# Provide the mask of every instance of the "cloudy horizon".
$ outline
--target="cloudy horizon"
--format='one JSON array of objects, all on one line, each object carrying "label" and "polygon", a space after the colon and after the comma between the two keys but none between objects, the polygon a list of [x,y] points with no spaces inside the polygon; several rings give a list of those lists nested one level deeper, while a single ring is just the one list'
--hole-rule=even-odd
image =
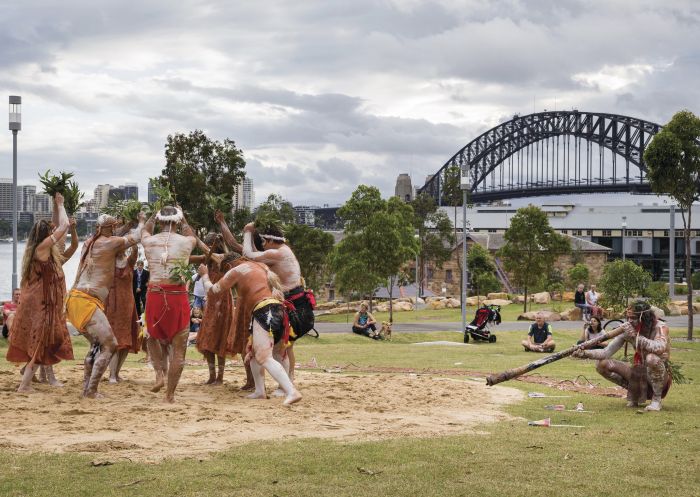
[{"label": "cloudy horizon", "polygon": [[[410,173],[418,187],[465,143],[516,113],[571,108],[628,115],[663,124],[680,108],[699,112],[700,47],[697,42],[700,7],[692,1],[417,1],[298,2],[148,1],[126,7],[114,1],[66,1],[57,4],[29,1],[0,5],[0,95],[22,95],[23,128],[19,136],[19,184],[38,184],[37,172],[48,169],[73,171],[89,197],[97,183],[138,183],[142,200],[146,197],[147,179],[161,173],[166,135],[200,129],[213,139],[231,138],[243,150],[258,202],[274,191],[296,204],[335,205],[344,202],[359,183],[371,184],[391,196],[398,173]],[[0,137],[1,177],[11,177],[11,132]]]}]

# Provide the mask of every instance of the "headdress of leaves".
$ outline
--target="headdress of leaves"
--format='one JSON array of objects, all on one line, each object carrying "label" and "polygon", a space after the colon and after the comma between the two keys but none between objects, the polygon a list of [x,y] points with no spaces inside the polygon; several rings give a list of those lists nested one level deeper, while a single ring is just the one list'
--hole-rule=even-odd
[{"label": "headdress of leaves", "polygon": [[141,202],[136,199],[122,200],[112,198],[109,201],[107,206],[101,209],[101,212],[112,216],[125,222],[136,221],[138,220],[138,215],[142,208]]},{"label": "headdress of leaves", "polygon": [[232,198],[224,194],[219,195],[215,195],[210,193],[205,193],[205,200],[210,209],[211,209],[212,213],[218,210],[225,214],[230,213],[232,209]]},{"label": "headdress of leaves", "polygon": [[84,193],[80,189],[77,183],[71,179],[74,174],[62,171],[57,175],[53,175],[50,169],[43,174],[39,174],[39,179],[44,188],[43,192],[53,197],[57,193],[61,193],[64,198],[64,205],[68,215],[72,217],[83,204]]},{"label": "headdress of leaves", "polygon": [[156,201],[152,203],[149,203],[149,209],[150,213],[157,213],[164,206],[175,205],[176,201],[175,196],[171,190],[169,185],[163,178],[157,177],[159,178],[150,178],[149,181],[152,185],[153,191],[156,197]]}]

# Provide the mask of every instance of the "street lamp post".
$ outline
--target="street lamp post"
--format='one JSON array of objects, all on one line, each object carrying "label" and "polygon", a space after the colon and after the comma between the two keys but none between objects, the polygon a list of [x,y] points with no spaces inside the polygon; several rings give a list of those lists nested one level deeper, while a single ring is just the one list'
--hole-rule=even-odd
[{"label": "street lamp post", "polygon": [[669,294],[670,298],[675,298],[675,205],[671,203],[670,210],[669,249]]},{"label": "street lamp post", "polygon": [[626,218],[627,220],[626,216],[622,216],[622,232],[621,243],[622,259],[624,262],[626,258],[625,251],[625,233],[627,225]]},{"label": "street lamp post", "polygon": [[11,291],[17,288],[17,225],[18,221],[17,190],[17,139],[18,131],[21,130],[21,96],[9,96],[9,130],[11,130],[13,135],[13,179],[12,202],[12,222],[13,254],[12,286]]},{"label": "street lamp post", "polygon": [[467,317],[466,310],[467,288],[468,269],[467,266],[467,257],[468,253],[467,244],[467,211],[468,191],[471,187],[470,180],[470,168],[468,163],[462,166],[460,186],[463,195],[462,216],[462,266],[461,309],[461,316],[462,326],[460,332],[465,333]]}]

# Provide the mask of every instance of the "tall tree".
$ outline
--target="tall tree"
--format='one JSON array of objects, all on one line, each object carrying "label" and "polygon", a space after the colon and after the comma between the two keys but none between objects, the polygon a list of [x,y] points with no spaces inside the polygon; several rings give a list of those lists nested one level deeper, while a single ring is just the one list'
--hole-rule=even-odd
[{"label": "tall tree", "polygon": [[644,160],[648,169],[648,178],[655,193],[670,195],[680,206],[684,227],[685,263],[685,274],[688,287],[688,315],[687,336],[690,341],[693,336],[693,291],[691,261],[690,239],[692,204],[700,198],[700,118],[685,109],[675,114],[669,122],[652,140],[644,152]]},{"label": "tall tree", "polygon": [[166,183],[175,194],[178,202],[187,213],[189,222],[198,229],[214,229],[216,224],[213,218],[214,209],[205,199],[220,196],[231,197],[235,185],[243,181],[245,164],[242,151],[235,146],[235,142],[227,138],[222,141],[213,140],[205,135],[202,130],[195,130],[188,134],[178,133],[168,136],[165,146],[165,155],[166,163],[160,179]]},{"label": "tall tree", "polygon": [[516,285],[524,289],[524,311],[526,311],[529,290],[542,284],[551,270],[557,257],[562,254],[570,253],[571,249],[568,239],[556,233],[550,226],[545,212],[535,206],[530,205],[519,209],[511,219],[510,225],[505,234],[505,243],[498,253],[503,260],[505,269],[511,274]]},{"label": "tall tree", "polygon": [[438,208],[432,196],[424,193],[417,196],[411,203],[414,213],[414,226],[418,233],[419,250],[418,273],[420,294],[423,294],[425,279],[425,265],[431,262],[440,268],[451,256],[455,240],[453,232],[453,226],[447,214]]},{"label": "tall tree", "polygon": [[275,194],[270,194],[265,202],[261,203],[255,211],[256,220],[271,217],[283,225],[287,225],[296,223],[296,214],[291,203],[279,195]]},{"label": "tall tree", "polygon": [[477,295],[487,294],[491,292],[499,290],[501,286],[495,274],[496,270],[495,264],[489,251],[477,243],[475,243],[470,246],[467,260],[473,286]]},{"label": "tall tree", "polygon": [[402,265],[414,255],[417,249],[411,222],[413,217],[412,208],[394,197],[388,201],[383,200],[377,188],[364,185],[360,185],[353,193],[350,199],[339,209],[338,214],[345,223],[345,238],[333,248],[331,259],[331,266],[335,274],[335,280],[341,292],[356,291],[370,295],[370,302],[375,289],[398,273]]},{"label": "tall tree", "polygon": [[612,307],[616,312],[620,312],[626,308],[630,298],[639,297],[647,297],[650,303],[660,307],[665,305],[668,301],[668,292],[655,292],[651,275],[640,266],[630,260],[615,260],[604,265],[599,285],[602,294],[601,305]]},{"label": "tall tree", "polygon": [[300,265],[302,275],[306,281],[306,286],[318,291],[324,282],[324,278],[327,274],[328,264],[328,257],[333,247],[334,241],[333,235],[317,228],[301,224],[291,224],[286,226],[285,235]]},{"label": "tall tree", "polygon": [[[459,240],[457,230],[457,208],[463,204],[463,193],[461,186],[462,175],[460,166],[453,164],[446,168],[443,178],[443,186],[442,191],[443,199],[446,205],[453,207],[454,238],[455,243]],[[457,262],[460,278],[460,289],[462,288],[463,271],[462,270],[463,263],[461,255],[457,258]],[[488,283],[488,277],[484,277],[483,282],[493,289],[493,279]],[[460,303],[463,297],[461,290],[460,291]]]}]

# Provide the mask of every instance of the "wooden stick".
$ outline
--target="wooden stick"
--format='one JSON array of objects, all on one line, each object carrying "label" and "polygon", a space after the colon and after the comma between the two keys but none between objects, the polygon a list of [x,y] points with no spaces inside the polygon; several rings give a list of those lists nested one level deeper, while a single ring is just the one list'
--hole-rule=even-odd
[{"label": "wooden stick", "polygon": [[523,366],[505,371],[497,375],[489,375],[486,380],[488,386],[492,386],[502,382],[510,380],[543,366],[569,356],[579,349],[585,349],[615,337],[623,333],[625,329],[624,325],[605,332],[601,336],[589,340],[580,344],[571,347],[562,351],[532,362]]}]

